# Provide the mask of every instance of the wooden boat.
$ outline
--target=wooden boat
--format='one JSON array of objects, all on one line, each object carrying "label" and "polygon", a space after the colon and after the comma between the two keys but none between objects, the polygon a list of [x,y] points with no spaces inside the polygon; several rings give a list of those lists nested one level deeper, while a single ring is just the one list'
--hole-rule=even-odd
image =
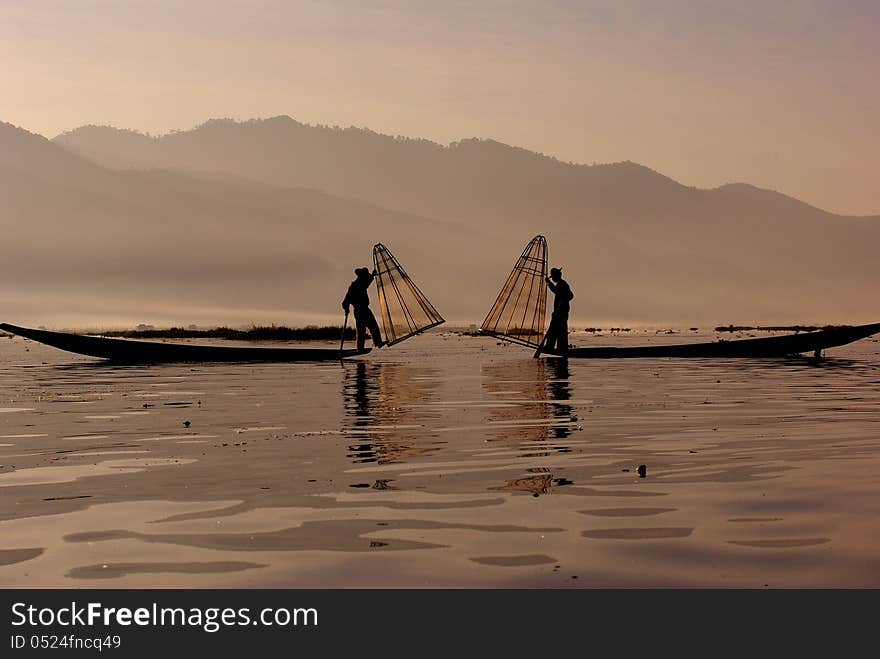
[{"label": "wooden boat", "polygon": [[362,352],[329,348],[287,347],[252,347],[200,345],[117,339],[32,329],[6,324],[0,324],[0,330],[17,335],[69,352],[127,363],[214,362],[288,362],[334,360],[370,352],[369,348]]},{"label": "wooden boat", "polygon": [[[569,348],[567,357],[600,359],[623,358],[769,358],[812,353],[817,357],[826,349],[848,344],[880,332],[880,323],[866,325],[830,327],[822,330],[786,335],[729,341],[723,340],[705,343],[624,347],[587,347]],[[545,237],[538,234],[526,245],[480,328],[481,334],[537,349],[533,355],[560,356],[554,352],[545,348],[546,279],[547,275],[548,249]]]},{"label": "wooden boat", "polygon": [[[873,335],[880,332],[880,323],[856,326],[844,326],[790,335],[736,340],[723,340],[705,343],[625,347],[582,347],[569,349],[567,357],[600,359],[617,358],[768,358],[792,356],[812,353],[818,356],[823,350],[848,344]],[[542,351],[553,357],[554,352]]]}]

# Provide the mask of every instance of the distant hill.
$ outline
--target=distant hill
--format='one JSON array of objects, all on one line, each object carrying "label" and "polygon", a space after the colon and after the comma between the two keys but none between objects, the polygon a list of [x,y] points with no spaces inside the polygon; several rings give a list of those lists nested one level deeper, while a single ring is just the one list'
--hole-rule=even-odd
[{"label": "distant hill", "polygon": [[[457,236],[473,239],[475,231],[305,189],[284,188],[243,181],[219,180],[171,171],[118,171],[102,168],[41,137],[6,124],[0,124],[0,315],[4,320],[35,319],[44,324],[66,324],[160,322],[246,323],[252,321],[300,323],[342,320],[340,303],[356,266],[370,265],[372,243],[383,239],[429,295],[443,288],[443,280],[426,281],[446,254],[458,248]],[[448,272],[452,291],[481,274],[477,267]],[[452,295],[446,306],[452,313],[468,314]],[[436,248],[438,253],[424,254],[426,244]]]},{"label": "distant hill", "polygon": [[[54,293],[59,288],[92,300],[106,295],[136,310],[147,303],[184,323],[202,318],[177,314],[196,307],[220,317],[230,309],[259,321],[292,321],[281,313],[291,308],[304,317],[334,314],[352,266],[368,259],[371,244],[380,240],[391,246],[446,317],[475,323],[481,320],[523,244],[538,232],[548,236],[552,265],[561,265],[576,294],[572,316],[585,322],[741,323],[856,322],[880,317],[875,301],[880,275],[880,217],[858,218],[833,215],[776,192],[738,183],[708,190],[686,187],[639,164],[575,165],[489,140],[464,140],[445,147],[426,140],[395,138],[363,129],[315,127],[280,117],[246,122],[211,121],[195,129],[156,138],[106,127],[83,127],[48,141],[5,124],[0,131],[0,188],[4,229],[25,242],[0,247],[18,266],[0,265],[0,277],[13,270],[24,287]],[[3,147],[14,143],[18,157]]]},{"label": "distant hill", "polygon": [[193,129],[155,137],[109,127],[86,126],[55,137],[55,142],[104,166],[119,168],[171,168],[238,176],[275,185],[314,188],[342,196],[359,198],[385,207],[450,219],[489,220],[542,225],[548,229],[571,228],[572,223],[619,227],[621,222],[636,226],[651,226],[656,213],[687,215],[728,212],[734,206],[738,211],[822,218],[830,215],[789,197],[744,185],[724,186],[710,191],[688,187],[634,162],[580,166],[487,139],[466,139],[444,146],[427,140],[387,136],[366,129],[311,126],[283,116],[260,121],[211,120]]}]

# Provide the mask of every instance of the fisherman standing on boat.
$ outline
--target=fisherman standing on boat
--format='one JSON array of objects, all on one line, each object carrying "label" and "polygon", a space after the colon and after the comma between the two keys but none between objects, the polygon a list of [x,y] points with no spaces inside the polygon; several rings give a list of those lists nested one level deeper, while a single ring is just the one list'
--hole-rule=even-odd
[{"label": "fisherman standing on boat", "polygon": [[377,321],[369,306],[369,297],[367,289],[374,280],[375,272],[371,273],[366,267],[355,268],[356,278],[350,285],[341,305],[348,316],[350,306],[354,306],[354,316],[356,328],[356,343],[358,351],[363,351],[365,346],[366,330],[368,330],[375,346],[380,349],[384,344]]},{"label": "fisherman standing on boat", "polygon": [[568,283],[562,277],[562,272],[560,268],[552,268],[547,279],[547,286],[554,295],[554,306],[549,326],[543,342],[537,354],[544,350],[564,357],[568,356],[568,320],[570,309],[570,302],[574,296]]}]

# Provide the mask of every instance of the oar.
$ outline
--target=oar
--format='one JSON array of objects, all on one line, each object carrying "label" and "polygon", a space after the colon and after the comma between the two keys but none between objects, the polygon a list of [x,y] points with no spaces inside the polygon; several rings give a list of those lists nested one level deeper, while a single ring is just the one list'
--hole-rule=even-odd
[{"label": "oar", "polygon": [[546,343],[549,332],[549,327],[547,332],[544,336],[538,346],[532,358],[538,359]]},{"label": "oar", "polygon": [[342,356],[345,334],[347,328],[347,324],[349,315],[349,310],[345,310],[345,315],[340,342],[340,359]]}]

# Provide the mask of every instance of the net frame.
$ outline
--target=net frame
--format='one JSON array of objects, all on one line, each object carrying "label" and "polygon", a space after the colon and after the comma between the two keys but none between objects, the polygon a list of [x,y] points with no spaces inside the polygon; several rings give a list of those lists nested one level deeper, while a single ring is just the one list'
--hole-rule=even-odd
[{"label": "net frame", "polygon": [[[385,342],[389,347],[418,334],[422,333],[445,322],[445,320],[409,276],[388,248],[383,243],[377,243],[373,249],[373,259],[376,276],[380,313]],[[403,316],[403,321],[408,331],[401,335],[397,335],[397,329],[402,323],[395,325],[388,299],[392,295]],[[427,322],[423,324],[416,315],[423,317]],[[408,296],[415,304],[407,303]],[[399,277],[394,277],[395,273],[399,273]]]},{"label": "net frame", "polygon": [[[543,342],[545,327],[547,292],[546,281],[548,273],[548,249],[546,239],[543,235],[537,235],[527,244],[508,277],[480,328],[481,333],[493,336],[503,340],[531,347],[538,348]],[[521,315],[518,308],[524,292],[526,296]],[[523,338],[524,328],[530,331],[525,335],[536,339]]]}]

